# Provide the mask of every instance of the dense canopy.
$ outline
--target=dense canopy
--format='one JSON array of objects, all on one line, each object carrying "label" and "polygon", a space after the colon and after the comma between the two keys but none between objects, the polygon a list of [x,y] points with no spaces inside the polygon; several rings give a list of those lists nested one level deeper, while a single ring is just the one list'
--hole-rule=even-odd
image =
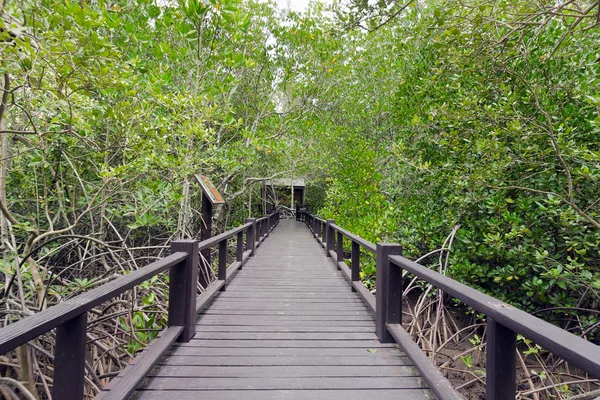
[{"label": "dense canopy", "polygon": [[[164,255],[170,239],[199,237],[199,190],[192,177],[198,173],[211,177],[226,201],[213,218],[216,232],[263,213],[268,200],[291,213],[290,199],[280,192],[266,190],[265,182],[278,178],[305,180],[309,209],[370,241],[400,242],[407,257],[415,259],[441,248],[422,262],[476,288],[530,312],[553,309],[542,316],[596,341],[600,293],[600,6],[598,0],[436,0],[312,2],[304,13],[281,9],[274,2],[247,0],[6,0],[0,3],[0,68],[2,95],[0,110],[0,241],[4,323],[16,320]],[[164,280],[159,279],[131,296],[132,313],[114,311],[120,331],[111,339],[130,355],[144,346],[164,324]],[[115,358],[94,365],[98,388],[123,361]],[[374,260],[364,257],[361,277],[368,287],[374,284]],[[28,388],[36,393],[36,378],[31,375]],[[21,363],[32,355],[20,354]]]}]

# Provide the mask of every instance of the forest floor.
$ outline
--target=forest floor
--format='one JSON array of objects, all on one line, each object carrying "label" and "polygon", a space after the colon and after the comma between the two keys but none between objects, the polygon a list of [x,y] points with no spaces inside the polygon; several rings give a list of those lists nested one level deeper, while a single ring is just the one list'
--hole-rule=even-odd
[{"label": "forest floor", "polygon": [[[440,348],[435,349],[435,357],[433,361],[456,389],[468,400],[482,400],[486,398],[485,387],[486,356],[485,339],[485,326],[464,306],[448,306],[453,320],[453,327],[447,327],[451,330],[457,328],[463,332],[458,335],[456,341],[449,340]],[[584,373],[568,366],[559,359],[531,344],[521,340],[518,345],[517,368],[516,375],[518,399],[540,400],[545,399],[566,399],[578,394],[591,392],[600,389],[598,381],[590,382]],[[430,344],[423,339],[435,322],[430,319],[422,323],[423,329],[419,338],[424,341],[418,342],[421,348],[431,348]],[[414,310],[419,295],[410,295],[405,297],[406,309]],[[413,316],[405,312],[403,316],[403,324],[407,331]],[[584,380],[580,385],[574,384],[567,386],[560,383],[566,381],[574,381],[578,379]],[[425,351],[431,359],[431,351]]]}]

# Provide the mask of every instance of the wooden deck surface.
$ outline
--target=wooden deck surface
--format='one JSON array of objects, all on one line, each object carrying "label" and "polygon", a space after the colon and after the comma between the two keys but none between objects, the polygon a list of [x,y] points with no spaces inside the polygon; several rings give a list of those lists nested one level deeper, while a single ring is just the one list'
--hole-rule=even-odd
[{"label": "wooden deck surface", "polygon": [[173,346],[131,398],[144,400],[157,399],[263,400],[278,399],[303,400],[379,400],[426,399],[433,398],[420,379],[416,370],[396,345],[381,344],[376,340],[373,316],[357,295],[351,292],[346,280],[329,259],[303,223],[285,219],[263,243],[255,255],[233,279],[228,286],[198,318],[197,334],[191,342]]}]

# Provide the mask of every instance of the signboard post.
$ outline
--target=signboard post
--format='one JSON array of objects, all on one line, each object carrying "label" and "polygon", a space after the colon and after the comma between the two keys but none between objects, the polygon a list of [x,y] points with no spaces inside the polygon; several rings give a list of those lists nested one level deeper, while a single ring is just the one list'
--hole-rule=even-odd
[{"label": "signboard post", "polygon": [[[208,177],[197,174],[195,176],[203,191],[201,214],[203,222],[201,230],[201,241],[209,239],[212,235],[212,220],[213,204],[224,204],[225,202],[221,195],[217,190]],[[209,268],[211,264],[211,258],[210,249],[206,249],[201,252],[204,259],[205,259]],[[203,287],[208,287],[209,282],[201,282],[200,282]],[[202,274],[198,274],[201,280],[205,280]]]}]

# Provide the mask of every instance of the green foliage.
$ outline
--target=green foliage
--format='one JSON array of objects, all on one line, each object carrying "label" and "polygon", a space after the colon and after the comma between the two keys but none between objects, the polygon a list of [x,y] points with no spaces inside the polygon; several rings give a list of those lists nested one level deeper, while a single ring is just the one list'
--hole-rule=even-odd
[{"label": "green foliage", "polygon": [[[210,177],[225,198],[227,205],[215,209],[214,231],[238,225],[249,216],[257,216],[261,200],[257,193],[261,181],[275,174],[300,177],[310,174],[302,124],[319,89],[320,61],[335,44],[314,20],[297,14],[281,15],[273,4],[261,1],[221,0],[217,1],[99,0],[26,0],[2,2],[0,20],[0,83],[8,101],[0,107],[0,199],[6,207],[0,218],[3,286],[4,295],[23,307],[6,318],[8,322],[73,296],[115,276],[134,270],[166,254],[165,249],[174,238],[200,237],[200,191],[192,176],[199,173]],[[166,287],[162,279],[151,284],[145,283],[112,302],[128,312],[124,315],[109,304],[101,311],[113,320],[91,319],[90,328],[101,330],[112,324],[111,335],[99,334],[100,358],[120,359],[141,349],[165,326]],[[329,38],[319,49],[320,57],[302,62],[322,37]],[[99,376],[107,373],[103,365],[116,365],[111,361],[101,360],[93,364]],[[10,292],[4,285],[12,279]]]},{"label": "green foliage", "polygon": [[[198,199],[191,176],[199,172],[212,178],[228,202],[217,215],[219,229],[238,224],[262,206],[257,187],[268,176],[306,178],[309,205],[347,229],[373,242],[400,242],[407,257],[417,258],[441,246],[456,224],[461,226],[451,247],[450,276],[527,310],[549,307],[585,307],[596,310],[600,301],[600,94],[599,34],[591,17],[579,20],[575,9],[543,14],[530,1],[463,1],[349,2],[345,8],[335,3],[330,14],[322,4],[312,4],[306,13],[280,12],[271,3],[236,0],[215,1],[181,0],[167,4],[153,0],[8,2],[0,24],[3,47],[0,74],[9,79],[10,100],[0,120],[11,149],[3,148],[3,159],[10,160],[2,188],[12,217],[1,270],[12,275],[16,260],[39,239],[66,232],[139,247],[163,244],[172,237],[196,236]],[[162,324],[142,312],[126,324],[140,335],[129,344],[131,353],[152,336],[148,331]],[[91,267],[65,288],[51,287],[48,294],[60,298],[89,287],[97,270]],[[370,288],[374,281],[374,259],[364,254],[361,277]],[[23,278],[27,288],[37,288],[35,265],[24,265]],[[39,268],[51,270],[58,257]],[[56,247],[48,242],[40,255]],[[156,299],[148,297],[143,300],[150,307]]]},{"label": "green foliage", "polygon": [[[531,17],[541,25],[535,29],[520,24],[524,14],[534,16],[537,11],[530,2],[482,2],[471,8],[471,2],[413,3],[400,16],[368,35],[358,31],[345,32],[345,49],[332,72],[340,86],[321,100],[335,116],[320,116],[327,136],[318,163],[327,165],[327,198],[321,214],[371,241],[393,241],[401,243],[407,256],[415,258],[441,246],[454,225],[461,225],[453,245],[449,275],[528,311],[551,306],[597,308],[600,300],[597,288],[600,277],[600,216],[598,96],[600,90],[597,29],[567,34],[576,18]],[[382,15],[374,4],[360,10],[365,15]],[[344,26],[353,25],[348,15],[341,16]]]},{"label": "green foliage", "polygon": [[332,176],[329,180],[327,188],[326,206],[321,210],[326,218],[340,217],[336,222],[358,235],[372,241],[380,241],[384,233],[390,228],[389,209],[386,204],[385,198],[378,188],[382,178],[378,171],[376,160],[376,152],[372,149],[372,145],[368,140],[348,134],[340,150],[340,154],[337,159],[331,160],[328,169]]},{"label": "green foliage", "polygon": [[[167,326],[167,320],[165,315],[161,313],[161,301],[156,294],[156,292],[150,291],[142,297],[142,310],[133,312],[130,317],[120,317],[119,323],[124,332],[128,334],[130,338],[127,343],[126,350],[129,354],[134,354],[143,349],[144,345],[157,338],[159,332]],[[138,286],[143,289],[160,288],[161,294],[166,294],[168,289],[168,276],[156,275]]]}]

